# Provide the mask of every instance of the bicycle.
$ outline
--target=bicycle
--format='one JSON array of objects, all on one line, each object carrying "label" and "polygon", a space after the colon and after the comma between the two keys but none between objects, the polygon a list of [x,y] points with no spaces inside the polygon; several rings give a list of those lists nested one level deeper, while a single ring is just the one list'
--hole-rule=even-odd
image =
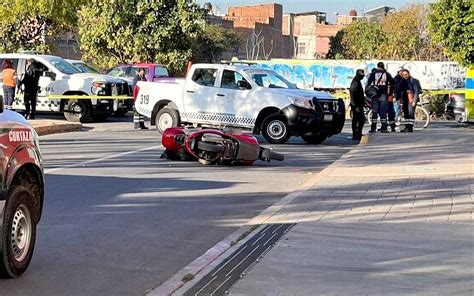
[{"label": "bicycle", "polygon": [[[428,103],[427,101],[421,100],[417,102],[417,106],[415,109],[415,119],[414,130],[422,130],[426,128],[430,123],[430,115],[428,111],[425,107]],[[401,127],[399,126],[405,125],[405,120],[403,110],[399,102],[398,101],[394,101],[395,116],[395,120],[396,126]],[[369,124],[372,124],[372,111],[370,108],[365,114]],[[364,106],[364,111],[368,110]]]}]

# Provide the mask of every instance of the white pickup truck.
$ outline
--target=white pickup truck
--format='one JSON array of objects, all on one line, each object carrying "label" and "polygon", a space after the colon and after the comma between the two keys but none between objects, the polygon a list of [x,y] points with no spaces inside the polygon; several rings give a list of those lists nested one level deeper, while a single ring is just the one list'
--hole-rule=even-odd
[{"label": "white pickup truck", "polygon": [[[43,71],[39,81],[39,89],[36,110],[42,112],[64,112],[64,116],[70,121],[78,121],[103,120],[109,116],[112,112],[117,110],[117,100],[107,99],[84,99],[70,100],[62,98],[50,98],[51,95],[108,96],[129,96],[129,88],[126,82],[118,78],[101,74],[87,73],[81,73],[81,71],[62,58],[56,56],[18,53],[20,54],[0,54],[0,64],[5,60],[11,60],[20,80],[26,71],[27,59],[35,59],[38,64]],[[17,95],[13,105],[13,109],[18,110],[24,110],[25,108],[22,96]],[[0,88],[2,85],[0,73]]]},{"label": "white pickup truck", "polygon": [[284,143],[292,136],[301,136],[307,143],[321,143],[328,137],[341,132],[345,119],[345,108],[343,100],[336,100],[328,93],[316,91],[301,90],[274,71],[241,65],[201,64],[194,64],[185,78],[161,82],[139,82],[134,90],[135,105],[137,112],[151,119],[151,124],[156,126],[160,134],[167,128],[185,125],[219,127],[228,126],[252,130],[256,134],[262,133],[265,139],[270,143]]}]

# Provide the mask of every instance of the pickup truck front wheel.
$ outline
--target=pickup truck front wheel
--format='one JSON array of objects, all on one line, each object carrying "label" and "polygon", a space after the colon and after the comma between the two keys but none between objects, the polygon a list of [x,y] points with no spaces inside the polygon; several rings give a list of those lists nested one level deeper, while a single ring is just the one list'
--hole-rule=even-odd
[{"label": "pickup truck front wheel", "polygon": [[91,106],[89,101],[81,99],[82,100],[69,100],[66,104],[66,105],[64,109],[64,116],[68,121],[73,122],[85,122],[90,119],[91,115]]},{"label": "pickup truck front wheel", "polygon": [[178,111],[170,107],[166,106],[159,111],[156,116],[155,119],[156,128],[161,135],[166,129],[179,126],[179,116]]},{"label": "pickup truck front wheel", "polygon": [[286,117],[281,115],[271,115],[264,119],[262,126],[262,133],[265,139],[268,143],[275,144],[282,144],[287,142],[291,135],[288,123]]}]

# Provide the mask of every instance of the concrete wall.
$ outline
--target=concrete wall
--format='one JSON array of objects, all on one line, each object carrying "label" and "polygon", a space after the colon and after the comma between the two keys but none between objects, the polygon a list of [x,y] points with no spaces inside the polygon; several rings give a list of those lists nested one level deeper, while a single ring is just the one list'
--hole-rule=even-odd
[{"label": "concrete wall", "polygon": [[[358,68],[364,69],[368,74],[375,66],[378,61],[374,60],[368,61],[344,60],[282,60],[276,59],[269,61],[260,61],[258,66],[273,69],[289,80],[295,83],[302,88],[326,88],[330,89],[339,88],[348,88]],[[386,68],[392,75],[395,75],[398,68],[403,67],[410,70],[412,76],[420,80],[423,89],[429,90],[465,88],[466,79],[466,69],[453,62],[400,61],[384,61]]]}]

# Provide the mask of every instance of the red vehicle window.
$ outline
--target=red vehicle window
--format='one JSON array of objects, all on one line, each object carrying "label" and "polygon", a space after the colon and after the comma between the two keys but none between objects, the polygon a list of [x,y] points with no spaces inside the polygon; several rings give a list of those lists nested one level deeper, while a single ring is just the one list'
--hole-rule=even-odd
[{"label": "red vehicle window", "polygon": [[159,66],[155,66],[154,69],[154,78],[158,78],[169,77],[169,74],[166,68]]}]

